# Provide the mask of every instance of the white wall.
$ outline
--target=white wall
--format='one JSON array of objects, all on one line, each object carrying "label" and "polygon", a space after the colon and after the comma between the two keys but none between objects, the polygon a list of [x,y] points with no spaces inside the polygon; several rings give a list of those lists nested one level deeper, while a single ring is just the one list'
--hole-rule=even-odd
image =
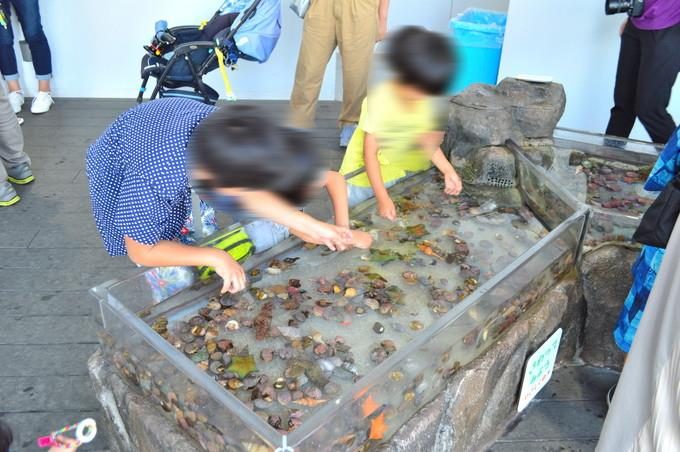
[{"label": "white wall", "polygon": [[[119,0],[111,1],[89,0],[42,0],[41,7],[44,27],[52,49],[54,72],[53,90],[56,97],[135,97],[140,83],[140,60],[144,53],[142,46],[148,43],[154,32],[154,22],[159,19],[166,19],[170,26],[197,24],[210,17],[220,4],[221,0]],[[243,98],[259,98],[282,99],[288,98],[292,87],[303,22],[289,10],[287,1],[283,0],[283,30],[280,42],[270,60],[264,64],[241,62],[237,71],[229,73],[237,95]],[[326,99],[334,98],[335,73],[333,62],[328,68],[321,96]],[[26,62],[21,69],[25,90],[31,93],[35,88],[32,65]],[[224,88],[216,70],[205,79],[209,84],[223,94]]]},{"label": "white wall", "polygon": [[[166,19],[170,26],[199,23],[203,19],[209,18],[222,0],[118,0],[112,1],[90,0],[42,0],[41,7],[44,27],[52,49],[54,70],[53,91],[56,97],[135,97],[140,83],[139,74],[140,60],[144,52],[142,45],[147,44],[153,34],[155,20]],[[282,0],[283,28],[281,39],[270,60],[264,65],[243,61],[237,70],[230,74],[237,96],[241,98],[264,99],[288,99],[292,88],[303,22],[288,9],[289,0]],[[391,0],[389,23],[390,28],[408,24],[418,24],[443,33],[447,30],[452,3],[471,0]],[[320,99],[336,99],[337,64],[335,54],[327,69]],[[25,92],[31,96],[36,89],[32,64],[19,62]],[[225,90],[216,71],[205,78],[207,82],[221,93]],[[16,35],[21,35],[20,28],[15,24]]]},{"label": "white wall", "polygon": [[[621,14],[614,16],[604,16],[602,1],[576,0],[568,4],[555,0],[511,0],[500,69],[499,78],[516,75],[521,73],[549,75],[564,85],[567,97],[567,107],[560,126],[604,133],[609,117],[609,111],[613,104],[613,91],[620,40],[618,29],[625,17]],[[676,121],[680,121],[680,83],[676,83],[669,110]],[[649,141],[649,137],[638,122],[631,137]]]},{"label": "white wall", "polygon": [[468,8],[473,8],[504,12],[508,10],[509,0],[452,0],[451,17],[454,17]]}]

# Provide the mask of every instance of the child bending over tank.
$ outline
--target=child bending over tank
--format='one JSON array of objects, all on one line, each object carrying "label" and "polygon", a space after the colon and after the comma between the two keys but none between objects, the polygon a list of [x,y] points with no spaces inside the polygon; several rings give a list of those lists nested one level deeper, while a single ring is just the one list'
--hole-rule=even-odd
[{"label": "child bending over tank", "polygon": [[418,27],[405,27],[389,38],[387,60],[394,74],[393,78],[375,87],[364,100],[358,127],[349,144],[340,169],[340,174],[347,175],[365,167],[365,172],[348,178],[348,195],[350,207],[375,196],[379,215],[390,220],[396,220],[396,208],[386,189],[412,173],[427,170],[433,163],[444,176],[446,194],[457,195],[462,189],[462,181],[440,148],[443,136],[438,123],[434,97],[445,93],[450,84],[455,71],[454,51],[448,38]]},{"label": "child bending over tank", "polygon": [[[337,176],[322,169],[319,156],[309,136],[304,132],[279,126],[259,110],[251,106],[235,105],[217,108],[187,99],[162,99],[138,106],[121,115],[88,150],[86,166],[93,214],[108,253],[113,256],[127,254],[135,264],[151,267],[210,266],[224,279],[223,292],[238,292],[246,288],[245,270],[226,252],[217,248],[193,246],[194,221],[216,228],[212,208],[226,212],[237,218],[252,216],[269,220],[285,227],[305,241],[328,246],[331,250],[344,250],[354,246],[369,247],[371,237],[360,231],[351,231],[348,227],[346,195]],[[326,224],[302,212],[295,207],[304,203],[319,184],[327,186],[335,207],[337,225]],[[198,204],[202,219],[193,219]],[[249,230],[257,234],[261,221]]]}]

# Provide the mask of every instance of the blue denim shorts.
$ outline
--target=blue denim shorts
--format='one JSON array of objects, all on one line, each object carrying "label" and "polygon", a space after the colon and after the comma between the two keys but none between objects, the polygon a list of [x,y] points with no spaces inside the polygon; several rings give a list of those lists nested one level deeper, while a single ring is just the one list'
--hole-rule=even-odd
[{"label": "blue denim shorts", "polygon": [[[353,207],[360,203],[369,199],[373,198],[375,195],[374,191],[372,187],[365,187],[353,185],[348,182],[347,187],[348,203],[349,207]],[[393,186],[404,179],[409,176],[394,180],[384,184],[385,188],[389,188]]]},{"label": "blue denim shorts", "polygon": [[245,231],[255,246],[255,253],[261,253],[270,249],[290,236],[290,232],[288,228],[279,224],[266,220],[256,220],[250,223],[249,223],[244,226]]}]

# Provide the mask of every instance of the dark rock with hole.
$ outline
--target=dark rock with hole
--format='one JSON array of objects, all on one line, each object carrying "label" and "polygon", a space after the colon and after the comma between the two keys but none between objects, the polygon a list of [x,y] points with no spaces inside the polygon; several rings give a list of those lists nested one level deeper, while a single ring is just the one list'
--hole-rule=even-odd
[{"label": "dark rock with hole", "polygon": [[462,173],[463,181],[470,184],[502,188],[511,188],[516,186],[516,173],[515,158],[511,151],[502,146],[488,146],[480,149],[470,156]]},{"label": "dark rock with hole", "polygon": [[453,157],[466,158],[469,153],[486,146],[494,146],[503,145],[508,138],[512,139],[518,142],[522,142],[523,138],[519,130],[514,124],[512,114],[503,98],[498,93],[495,86],[483,84],[474,84],[458,95],[453,97],[450,102],[449,122],[442,149]]},{"label": "dark rock with hole", "polygon": [[565,109],[566,103],[566,95],[562,85],[555,83],[533,83],[511,78],[506,78],[498,84],[497,89],[508,100],[514,124],[518,127],[523,137],[528,139],[552,137],[555,128]]},{"label": "dark rock with hole", "polygon": [[505,208],[518,208],[522,206],[522,200],[520,192],[516,188],[516,164],[514,154],[503,146],[488,146],[480,149],[476,152],[470,154],[468,159],[454,159],[454,163],[464,183],[466,193],[481,201],[491,199],[495,201],[498,207]]},{"label": "dark rock with hole", "polygon": [[542,84],[532,83],[510,78],[506,78],[496,86],[483,84],[473,84],[464,91],[451,99],[448,128],[442,148],[452,156],[467,158],[470,153],[482,147],[503,145],[509,138],[522,145],[536,139],[552,138],[554,128],[564,112],[566,97],[563,86],[555,83]]}]

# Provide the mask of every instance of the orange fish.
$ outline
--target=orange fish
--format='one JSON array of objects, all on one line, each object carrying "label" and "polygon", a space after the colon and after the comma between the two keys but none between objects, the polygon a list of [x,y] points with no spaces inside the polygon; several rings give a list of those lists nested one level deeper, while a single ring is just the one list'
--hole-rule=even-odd
[{"label": "orange fish", "polygon": [[362,408],[363,416],[367,417],[377,410],[379,407],[378,403],[369,395],[364,401],[362,404]]},{"label": "orange fish", "polygon": [[307,398],[304,398],[294,401],[294,403],[308,407],[313,407],[317,406],[326,402],[326,400],[318,399]]},{"label": "orange fish", "polygon": [[388,429],[387,425],[385,421],[385,415],[386,414],[382,413],[371,421],[369,436],[369,439],[374,440],[380,440],[384,438],[384,436]]}]

